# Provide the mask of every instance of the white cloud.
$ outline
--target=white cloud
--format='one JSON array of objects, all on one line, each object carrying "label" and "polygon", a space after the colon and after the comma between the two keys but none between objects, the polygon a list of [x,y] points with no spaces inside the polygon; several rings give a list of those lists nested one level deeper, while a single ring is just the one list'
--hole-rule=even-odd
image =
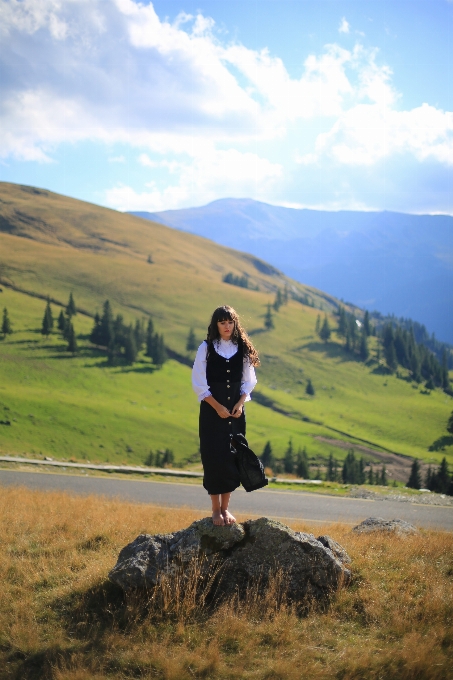
[{"label": "white cloud", "polygon": [[109,163],[121,163],[121,164],[126,162],[126,160],[125,156],[121,155],[117,156],[109,157],[108,160]]},{"label": "white cloud", "polygon": [[[173,23],[159,18],[152,5],[132,0],[0,0],[1,80],[0,113],[0,157],[50,163],[59,144],[87,141],[132,148],[148,184],[146,191],[122,185],[109,190],[108,199],[113,207],[145,206],[151,210],[206,202],[225,195],[247,195],[273,202],[295,163],[300,171],[334,161],[344,167],[371,166],[392,155],[409,154],[414,162],[434,161],[445,166],[452,165],[452,115],[427,104],[408,111],[399,110],[400,98],[392,83],[392,70],[382,62],[378,51],[357,45],[351,49],[329,44],[319,53],[307,54],[298,78],[290,75],[282,59],[265,49],[257,51],[237,42],[226,43],[210,17],[181,12]],[[338,31],[350,34],[350,25],[343,16]],[[110,157],[110,163],[124,163],[122,154]],[[161,182],[171,174],[167,189]]]},{"label": "white cloud", "polygon": [[[265,200],[268,193],[281,178],[283,173],[282,167],[252,153],[240,153],[234,149],[220,150],[211,149],[210,153],[199,155],[193,162],[183,165],[179,163],[179,182],[160,190],[154,182],[148,182],[146,191],[138,192],[129,186],[121,185],[109,189],[106,193],[106,204],[120,210],[138,210],[157,211],[190,205],[207,203],[220,197],[247,197],[252,195]],[[156,163],[143,153],[139,159],[141,164],[148,167],[165,167],[171,171],[175,169],[172,163],[164,161]]]},{"label": "white cloud", "polygon": [[347,18],[343,17],[340,22],[338,29],[339,32],[342,33],[348,34],[350,31],[350,25],[346,19]]},{"label": "white cloud", "polygon": [[392,154],[411,153],[418,161],[434,160],[446,165],[453,165],[453,113],[440,111],[425,104],[410,111],[396,111],[376,105],[359,105],[344,113],[328,133],[319,135],[316,143],[317,153],[309,159],[303,158],[303,162],[318,161],[322,155],[330,155],[343,164],[369,166]]}]

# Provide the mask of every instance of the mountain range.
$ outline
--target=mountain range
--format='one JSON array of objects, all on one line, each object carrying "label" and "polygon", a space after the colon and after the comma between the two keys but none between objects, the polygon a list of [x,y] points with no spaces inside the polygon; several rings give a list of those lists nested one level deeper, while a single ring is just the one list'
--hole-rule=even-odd
[{"label": "mountain range", "polygon": [[211,239],[222,245],[248,252],[267,261],[292,278],[361,307],[400,317],[411,318],[422,323],[441,340],[453,344],[453,217],[445,215],[417,215],[389,212],[338,211],[332,212],[280,207],[248,199],[227,198],[215,201],[205,206],[159,212],[132,212],[137,216]]}]

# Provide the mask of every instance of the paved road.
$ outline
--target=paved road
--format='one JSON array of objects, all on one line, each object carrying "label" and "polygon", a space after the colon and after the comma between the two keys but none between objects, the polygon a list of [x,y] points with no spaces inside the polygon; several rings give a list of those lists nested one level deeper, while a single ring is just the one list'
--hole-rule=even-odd
[{"label": "paved road", "polygon": [[[312,493],[271,490],[262,489],[249,494],[239,488],[234,495],[232,509],[238,513],[251,516],[269,516],[283,521],[297,519],[323,523],[338,521],[355,524],[368,517],[382,517],[386,519],[400,518],[421,527],[442,529],[453,532],[453,508],[423,505],[393,501],[383,501],[343,498]],[[70,493],[103,495],[141,503],[150,503],[161,506],[173,507],[186,506],[207,511],[209,507],[209,500],[203,488],[199,486],[180,483],[143,481],[44,473],[0,470],[0,494],[2,485],[22,485],[32,489],[65,491]]]}]

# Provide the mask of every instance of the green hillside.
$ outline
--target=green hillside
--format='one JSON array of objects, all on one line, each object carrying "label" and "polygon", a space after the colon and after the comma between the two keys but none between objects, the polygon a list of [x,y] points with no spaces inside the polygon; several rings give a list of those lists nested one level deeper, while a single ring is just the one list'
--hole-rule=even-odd
[{"label": "green hillside", "polygon": [[[87,337],[93,325],[92,316],[108,297],[115,313],[122,313],[128,323],[151,315],[157,331],[165,336],[166,346],[182,357],[189,357],[184,347],[190,326],[200,341],[204,338],[211,310],[219,304],[230,304],[238,310],[260,353],[263,365],[258,369],[259,395],[247,408],[250,441],[258,453],[269,439],[279,457],[292,436],[294,447],[305,446],[310,456],[345,456],[346,449],[332,446],[326,438],[365,444],[378,452],[385,450],[437,461],[445,454],[453,462],[453,447],[429,453],[428,447],[443,434],[453,400],[438,390],[423,395],[423,388],[403,379],[382,374],[371,347],[371,358],[366,365],[347,354],[334,333],[328,343],[320,342],[314,331],[319,308],[331,314],[338,302],[323,293],[289,280],[276,270],[251,256],[216,245],[210,241],[134,217],[41,190],[3,183],[0,187],[0,307],[7,307],[15,333],[0,342],[0,419],[12,424],[0,426],[0,452],[83,460],[143,463],[150,449],[172,448],[178,462],[196,461],[198,404],[190,386],[190,367],[172,359],[157,371],[142,353],[134,366],[108,366],[104,353],[91,347]],[[65,305],[72,290],[78,307],[86,311],[74,318],[80,353],[72,358],[56,330],[47,340],[40,331],[45,295]],[[316,309],[292,299],[274,315],[275,329],[264,332],[265,307],[286,284],[294,297],[309,299]],[[221,281],[227,272],[247,277],[255,290],[235,287]],[[315,398],[305,394],[308,377],[316,388]],[[61,310],[53,303],[54,317]]]}]

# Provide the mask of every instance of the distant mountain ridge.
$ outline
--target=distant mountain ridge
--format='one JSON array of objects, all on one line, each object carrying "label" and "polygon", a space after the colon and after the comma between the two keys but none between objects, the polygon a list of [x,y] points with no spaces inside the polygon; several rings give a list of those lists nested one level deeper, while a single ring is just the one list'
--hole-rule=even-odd
[{"label": "distant mountain ridge", "polygon": [[153,213],[133,211],[134,215],[212,239],[220,244],[246,251],[269,262],[289,276],[303,283],[320,289],[364,308],[414,319],[424,324],[442,340],[453,344],[453,217],[445,215],[414,215],[402,213],[346,211],[332,212],[280,207],[248,199],[229,198],[215,201],[206,206]]}]

